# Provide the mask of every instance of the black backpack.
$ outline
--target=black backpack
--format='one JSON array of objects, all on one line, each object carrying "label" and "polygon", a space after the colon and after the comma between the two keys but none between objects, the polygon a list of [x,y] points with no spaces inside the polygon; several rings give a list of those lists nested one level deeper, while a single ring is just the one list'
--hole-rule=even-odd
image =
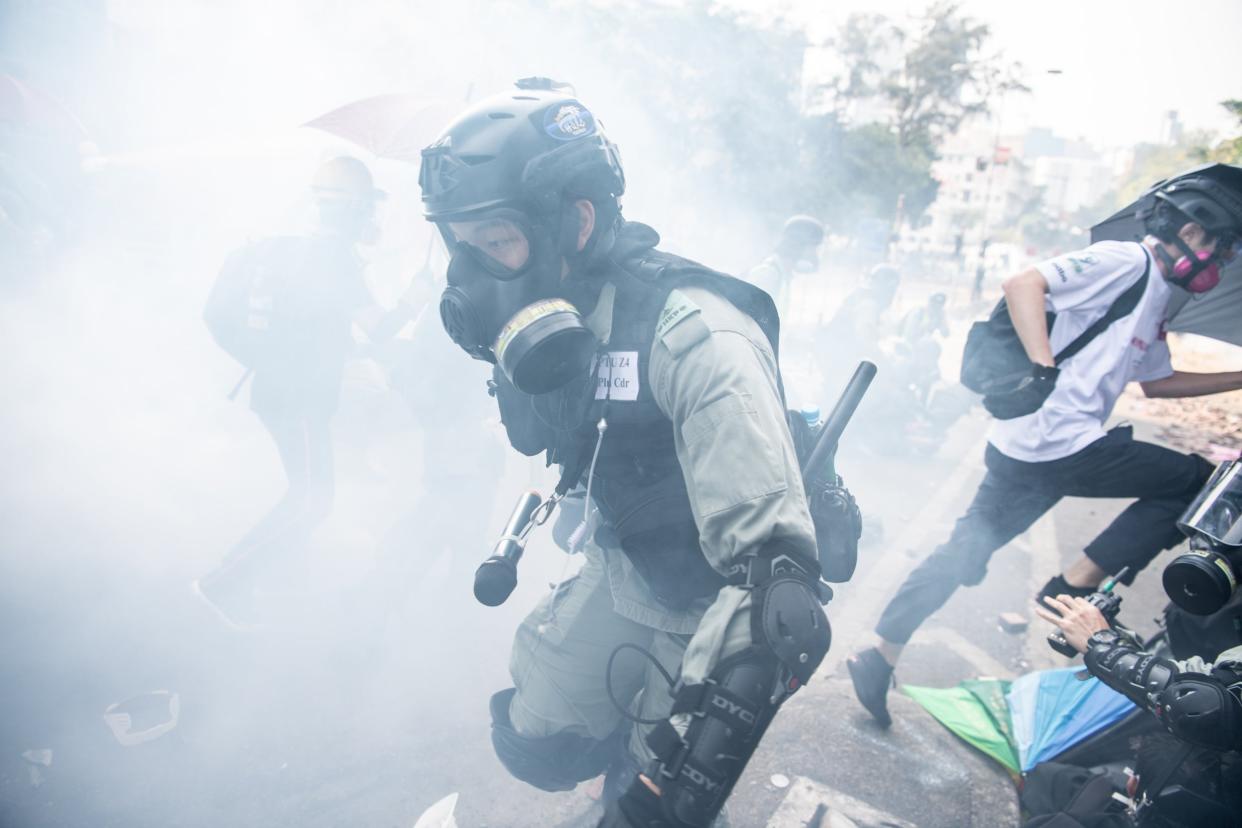
[{"label": "black backpack", "polygon": [[[984,407],[999,419],[1010,419],[1032,413],[1042,405],[1047,395],[1031,396],[1026,385],[1031,375],[1032,365],[1016,332],[1005,300],[1001,299],[986,320],[975,322],[969,331],[963,354],[960,377],[963,386],[984,396]],[[1104,315],[1084,331],[1053,358],[1058,366],[1079,352],[1114,322],[1133,312],[1145,291],[1149,279],[1151,260],[1148,254],[1146,267],[1141,277],[1112,303]],[[1054,312],[1047,312],[1047,326],[1050,333],[1056,317]]]},{"label": "black backpack", "polygon": [[204,311],[204,321],[217,344],[247,368],[253,368],[269,349],[280,295],[313,253],[304,237],[289,236],[267,238],[247,244],[230,254],[219,273],[208,297]]}]

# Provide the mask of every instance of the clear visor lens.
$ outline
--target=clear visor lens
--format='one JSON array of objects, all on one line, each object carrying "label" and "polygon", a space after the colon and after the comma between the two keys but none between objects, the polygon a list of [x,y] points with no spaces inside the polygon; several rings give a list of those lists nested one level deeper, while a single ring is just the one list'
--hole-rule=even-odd
[{"label": "clear visor lens", "polygon": [[1178,526],[1189,534],[1203,535],[1221,544],[1232,546],[1242,546],[1242,462],[1233,461],[1221,464],[1178,521]]},{"label": "clear visor lens", "polygon": [[442,226],[450,248],[459,243],[465,243],[480,254],[482,261],[494,263],[514,274],[528,265],[531,253],[531,244],[525,228],[515,220],[501,217],[494,217],[474,221],[450,222]]}]

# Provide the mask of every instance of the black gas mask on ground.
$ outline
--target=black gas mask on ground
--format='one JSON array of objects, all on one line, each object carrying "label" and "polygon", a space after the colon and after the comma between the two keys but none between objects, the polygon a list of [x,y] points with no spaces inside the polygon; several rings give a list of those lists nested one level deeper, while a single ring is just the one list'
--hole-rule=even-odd
[{"label": "black gas mask on ground", "polygon": [[1224,607],[1237,588],[1242,567],[1242,462],[1230,461],[1220,465],[1178,521],[1178,526],[1191,540],[1191,549],[1173,560],[1163,571],[1163,584],[1166,592],[1175,604],[1188,612],[1199,615],[1210,615]]},{"label": "black gas mask on ground", "polygon": [[[565,268],[561,240],[577,228],[564,219],[554,228],[512,208],[498,208],[458,221],[437,223],[452,255],[439,311],[446,331],[454,342],[476,358],[497,363],[515,387],[527,394],[540,395],[561,387],[586,372],[599,344],[570,297],[572,290],[563,278]],[[564,213],[577,215],[570,204]]]}]

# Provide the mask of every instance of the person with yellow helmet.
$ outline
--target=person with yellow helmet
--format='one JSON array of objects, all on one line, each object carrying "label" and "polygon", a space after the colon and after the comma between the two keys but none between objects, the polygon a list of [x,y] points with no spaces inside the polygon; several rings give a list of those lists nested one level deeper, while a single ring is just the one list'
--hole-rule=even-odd
[{"label": "person with yellow helmet", "polygon": [[338,405],[345,363],[354,351],[353,324],[358,324],[372,341],[388,341],[414,316],[423,280],[416,278],[394,309],[386,311],[377,305],[364,281],[365,264],[356,247],[379,240],[375,205],[386,198],[364,163],[347,155],[326,160],[314,173],[310,188],[317,214],[316,226],[306,235],[265,238],[244,246],[230,256],[214,286],[205,311],[205,321],[218,344],[245,366],[251,381],[250,405],[275,442],[289,485],[277,505],[234,546],[221,565],[192,584],[195,591],[228,626],[247,627],[256,613],[254,595],[257,585],[292,580],[297,568],[291,564],[303,551],[314,529],[329,516],[334,496],[334,460],[330,423]]}]

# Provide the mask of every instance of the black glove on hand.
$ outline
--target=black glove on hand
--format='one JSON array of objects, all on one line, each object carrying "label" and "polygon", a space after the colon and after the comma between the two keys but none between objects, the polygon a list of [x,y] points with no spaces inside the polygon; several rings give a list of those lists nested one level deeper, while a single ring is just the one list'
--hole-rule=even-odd
[{"label": "black glove on hand", "polygon": [[1012,391],[993,393],[984,396],[983,403],[986,410],[997,419],[1011,419],[1031,414],[1038,410],[1054,390],[1060,370],[1056,367],[1033,364],[1031,373],[1022,379]]},{"label": "black glove on hand", "polygon": [[831,583],[843,583],[851,579],[857,564],[858,546],[862,531],[862,516],[853,495],[844,486],[842,479],[838,475],[831,483],[814,487],[808,494],[808,505],[815,529],[821,578]]}]

